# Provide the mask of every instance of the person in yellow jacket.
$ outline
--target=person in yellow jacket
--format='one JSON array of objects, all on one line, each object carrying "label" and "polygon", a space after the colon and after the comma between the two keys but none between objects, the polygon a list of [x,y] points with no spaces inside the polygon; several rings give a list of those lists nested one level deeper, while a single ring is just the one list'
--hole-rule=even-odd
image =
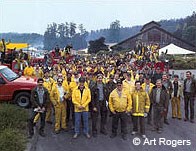
[{"label": "person in yellow jacket", "polygon": [[146,117],[148,112],[149,112],[150,104],[150,100],[148,94],[143,90],[141,86],[141,82],[140,81],[136,81],[135,84],[135,91],[131,94],[132,100],[132,105],[133,107],[131,113],[132,111],[133,128],[132,135],[135,135],[138,131],[138,122],[139,120],[140,127],[140,131],[142,135],[142,138],[146,139],[145,130],[145,118],[143,117]]},{"label": "person in yellow jacket", "polygon": [[135,85],[133,81],[131,79],[131,74],[129,73],[127,73],[126,78],[123,82],[123,88],[129,92],[131,94],[135,89]]},{"label": "person in yellow jacket", "polygon": [[66,100],[68,93],[65,89],[62,84],[63,84],[63,79],[59,78],[57,80],[57,84],[56,84],[52,87],[51,96],[51,100],[55,109],[55,132],[57,135],[60,131],[62,129],[66,131],[67,131],[66,115],[66,111],[67,105]]},{"label": "person in yellow jacket", "polygon": [[28,76],[32,77],[35,76],[35,72],[34,68],[30,65],[27,65],[24,70],[24,76]]},{"label": "person in yellow jacket", "polygon": [[[148,76],[144,78],[144,83],[142,85],[142,89],[146,91],[148,94],[149,95],[152,91],[152,89],[155,85],[152,83],[151,82],[150,76],[149,78]],[[148,123],[150,125],[152,125],[151,121],[152,123],[152,105],[150,102],[150,107],[147,118],[148,118],[147,124]]]},{"label": "person in yellow jacket", "polygon": [[138,74],[136,69],[133,69],[131,73],[132,74],[131,77],[131,81],[135,82],[135,81],[139,80],[139,74]]},{"label": "person in yellow jacket", "polygon": [[89,131],[89,123],[88,118],[89,104],[91,101],[91,96],[90,89],[84,86],[85,80],[85,78],[81,77],[80,76],[79,82],[79,86],[74,89],[72,95],[72,101],[74,105],[75,121],[75,127],[74,131],[75,133],[73,137],[75,139],[77,138],[80,132],[80,127],[81,117],[82,115],[84,125],[83,130],[84,133],[87,138],[90,138]]},{"label": "person in yellow jacket", "polygon": [[117,136],[118,122],[120,118],[121,123],[121,127],[122,137],[125,141],[127,138],[127,123],[128,115],[126,114],[130,113],[130,112],[132,108],[132,100],[129,92],[123,88],[122,83],[122,82],[119,78],[117,81],[117,88],[113,90],[110,94],[109,99],[109,108],[113,115],[112,118],[112,136],[111,134],[110,138],[113,138]]},{"label": "person in yellow jacket", "polygon": [[37,64],[34,69],[35,73],[35,77],[38,78],[43,78],[44,77],[44,73],[40,68],[39,64]]}]

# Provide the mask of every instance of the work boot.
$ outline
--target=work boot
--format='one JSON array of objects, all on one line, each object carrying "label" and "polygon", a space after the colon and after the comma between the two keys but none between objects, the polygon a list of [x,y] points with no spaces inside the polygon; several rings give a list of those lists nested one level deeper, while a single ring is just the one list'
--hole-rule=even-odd
[{"label": "work boot", "polygon": [[111,138],[113,138],[117,136],[117,134],[113,133],[112,133],[110,137]]},{"label": "work boot", "polygon": [[97,133],[95,132],[93,133],[92,134],[93,137],[97,137]]},{"label": "work boot", "polygon": [[107,135],[107,132],[105,130],[101,130],[100,133],[104,135]]},{"label": "work boot", "polygon": [[41,130],[40,132],[39,130],[39,135],[43,137],[45,137],[46,136],[43,130]]},{"label": "work boot", "polygon": [[54,124],[53,123],[52,121],[46,121],[46,123],[50,124]]},{"label": "work boot", "polygon": [[127,135],[125,134],[123,134],[122,137],[123,140],[127,140]]},{"label": "work boot", "polygon": [[192,119],[189,121],[192,123],[194,123],[194,120]]},{"label": "work boot", "polygon": [[164,123],[167,125],[169,125],[169,123],[167,119],[163,121],[165,122]]}]

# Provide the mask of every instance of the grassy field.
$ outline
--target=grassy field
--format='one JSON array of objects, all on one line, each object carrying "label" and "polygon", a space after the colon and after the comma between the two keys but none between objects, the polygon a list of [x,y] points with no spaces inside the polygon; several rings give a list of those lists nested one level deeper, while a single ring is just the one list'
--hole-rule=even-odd
[{"label": "grassy field", "polygon": [[196,56],[174,56],[175,62],[173,64],[173,69],[179,70],[184,69],[184,70],[187,69],[196,69]]}]

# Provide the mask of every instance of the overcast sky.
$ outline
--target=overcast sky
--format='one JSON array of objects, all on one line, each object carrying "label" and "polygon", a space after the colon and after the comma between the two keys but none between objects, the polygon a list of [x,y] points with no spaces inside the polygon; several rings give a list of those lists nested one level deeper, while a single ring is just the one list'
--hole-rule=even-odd
[{"label": "overcast sky", "polygon": [[105,28],[109,28],[110,23],[116,20],[120,20],[120,24],[124,27],[128,27],[136,25],[142,25],[152,20],[159,21],[163,19],[172,19],[185,17],[192,14],[193,11],[196,11],[196,0],[0,0],[0,33],[5,32],[34,33],[32,32],[43,34],[47,28],[47,24],[54,22],[59,23],[70,22],[74,22],[77,24],[83,24],[87,31]]}]

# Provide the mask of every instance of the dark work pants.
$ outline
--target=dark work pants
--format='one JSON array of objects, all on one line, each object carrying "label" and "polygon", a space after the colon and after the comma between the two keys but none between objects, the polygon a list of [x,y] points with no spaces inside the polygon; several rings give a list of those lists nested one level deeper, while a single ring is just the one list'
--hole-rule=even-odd
[{"label": "dark work pants", "polygon": [[165,112],[164,117],[164,121],[165,121],[169,120],[167,118],[169,107],[169,103],[171,99],[171,97],[169,97],[168,104],[168,105]]},{"label": "dark work pants", "polygon": [[105,132],[106,130],[107,117],[108,111],[106,106],[105,105],[104,101],[100,101],[98,107],[97,112],[93,111],[93,108],[91,112],[92,124],[92,133],[96,134],[97,132],[97,123],[99,115],[99,113],[101,117],[100,126],[100,131]]},{"label": "dark work pants", "polygon": [[[37,111],[36,113],[33,109],[32,114],[29,120],[28,121],[29,134],[32,135],[34,134],[34,132],[33,128],[34,124],[33,124],[35,116],[39,113]],[[41,121],[40,129],[38,130],[43,131],[44,131],[45,123],[46,112],[42,112],[44,113],[40,113]]]},{"label": "dark work pants", "polygon": [[148,119],[148,123],[151,123],[152,119],[152,103],[150,103],[150,106],[147,118]]},{"label": "dark work pants", "polygon": [[184,104],[185,114],[185,118],[189,119],[189,106],[190,108],[190,119],[193,120],[194,118],[194,96],[191,95],[191,93],[186,93],[185,91],[184,98]]},{"label": "dark work pants", "polygon": [[145,133],[145,118],[142,116],[132,116],[133,124],[133,131],[138,132],[138,121],[139,123],[140,128],[140,132],[143,136]]},{"label": "dark work pants", "polygon": [[164,107],[159,107],[161,106],[154,105],[153,108],[154,113],[153,111],[154,128],[157,129],[163,128],[163,113]]},{"label": "dark work pants", "polygon": [[112,132],[113,134],[117,134],[118,124],[120,118],[121,126],[121,132],[123,135],[127,134],[127,118],[128,120],[127,115],[125,112],[116,112],[116,114],[113,114],[112,119]]},{"label": "dark work pants", "polygon": [[69,99],[65,100],[67,101],[67,111],[66,109],[67,113],[67,120],[66,118],[67,122],[67,124],[70,120],[70,116],[72,116],[72,123],[74,127],[75,123],[75,117],[74,110],[74,106],[72,102],[73,101]]}]

